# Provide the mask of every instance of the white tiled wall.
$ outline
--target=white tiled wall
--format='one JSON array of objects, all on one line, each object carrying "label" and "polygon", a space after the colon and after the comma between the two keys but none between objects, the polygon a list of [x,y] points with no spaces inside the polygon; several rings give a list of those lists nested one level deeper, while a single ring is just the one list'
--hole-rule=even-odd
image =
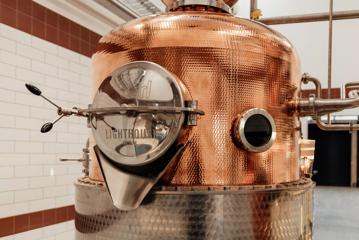
[{"label": "white tiled wall", "polygon": [[49,226],[17,234],[2,238],[0,239],[5,240],[58,240],[72,240],[75,238],[74,227],[74,221],[68,221],[70,222],[66,222]]},{"label": "white tiled wall", "polygon": [[60,163],[58,158],[78,158],[82,156],[82,151],[88,136],[88,130],[86,126],[86,120],[74,117],[61,120],[50,133],[44,134],[40,133],[40,129],[43,123],[57,119],[56,109],[41,98],[30,94],[25,88],[24,83],[32,83],[40,88],[45,96],[66,107],[86,107],[90,99],[90,58],[63,48],[2,24],[0,24],[0,218],[30,212],[74,204],[74,198],[73,181],[81,175],[82,166],[78,163]]}]

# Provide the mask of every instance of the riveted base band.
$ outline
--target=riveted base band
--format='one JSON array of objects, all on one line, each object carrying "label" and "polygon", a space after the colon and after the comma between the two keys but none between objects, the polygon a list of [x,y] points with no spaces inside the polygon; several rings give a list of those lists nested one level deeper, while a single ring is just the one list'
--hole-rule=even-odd
[{"label": "riveted base band", "polygon": [[312,239],[312,204],[313,182],[308,179],[303,179],[292,184],[265,187],[225,188],[219,190],[209,188],[206,192],[202,187],[200,191],[188,189],[167,189],[153,192],[149,195],[138,209],[126,212],[114,208],[105,186],[76,182],[76,215],[75,219],[77,240],[108,239],[135,239],[142,240],[157,239],[234,239]]}]

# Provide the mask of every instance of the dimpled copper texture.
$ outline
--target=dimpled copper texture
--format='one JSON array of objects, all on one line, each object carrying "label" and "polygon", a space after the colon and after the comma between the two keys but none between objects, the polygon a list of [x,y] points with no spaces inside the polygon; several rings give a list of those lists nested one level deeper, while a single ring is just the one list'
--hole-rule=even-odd
[{"label": "dimpled copper texture", "polygon": [[[93,57],[94,76],[93,83],[93,92],[95,92],[103,80],[116,68],[129,62],[141,60],[154,62],[164,67],[183,81],[194,100],[198,100],[199,108],[206,113],[198,121],[198,125],[194,127],[192,139],[185,148],[183,154],[179,156],[178,163],[168,170],[162,180],[163,185],[223,185],[268,184],[299,180],[299,152],[298,143],[299,133],[296,129],[298,125],[297,116],[288,116],[283,109],[284,102],[296,95],[300,78],[298,60],[292,46],[283,36],[261,24],[249,20],[237,18],[228,14],[199,12],[172,12],[156,16],[150,16],[129,22],[114,30],[100,40],[98,51]],[[238,115],[251,108],[263,108],[272,115],[276,124],[277,138],[272,147],[264,153],[251,153],[237,147],[233,142],[231,136],[232,122]],[[96,167],[96,161],[91,162]]]}]

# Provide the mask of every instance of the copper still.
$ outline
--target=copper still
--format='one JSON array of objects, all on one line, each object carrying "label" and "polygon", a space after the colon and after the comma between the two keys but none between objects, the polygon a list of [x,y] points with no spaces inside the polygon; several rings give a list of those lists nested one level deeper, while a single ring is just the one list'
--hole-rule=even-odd
[{"label": "copper still", "polygon": [[[91,163],[88,177],[80,179],[76,185],[76,239],[312,239],[312,190],[314,185],[310,178],[313,159],[301,160],[299,152],[300,127],[299,116],[310,115],[317,119],[318,126],[329,129],[320,119],[322,115],[359,105],[359,99],[321,99],[320,81],[305,74],[301,78],[299,62],[295,49],[284,36],[264,25],[255,21],[234,17],[231,13],[231,7],[237,2],[233,0],[163,0],[169,11],[159,15],[152,15],[131,21],[115,29],[101,39],[96,53],[93,57],[93,102],[88,109],[59,110],[59,114],[86,116],[93,133],[90,146]],[[300,98],[301,83],[315,83],[317,93],[307,98]]]}]

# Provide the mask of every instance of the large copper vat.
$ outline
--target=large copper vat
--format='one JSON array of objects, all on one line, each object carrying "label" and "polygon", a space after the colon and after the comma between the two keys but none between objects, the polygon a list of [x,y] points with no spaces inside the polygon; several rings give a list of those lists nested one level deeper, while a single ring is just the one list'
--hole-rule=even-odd
[{"label": "large copper vat", "polygon": [[[199,108],[206,112],[198,121],[198,125],[194,127],[192,139],[179,158],[178,165],[170,169],[163,179],[163,185],[222,185],[267,184],[295,181],[299,179],[299,150],[298,144],[299,134],[297,115],[288,115],[284,109],[284,103],[294,97],[299,87],[300,77],[298,60],[294,49],[287,39],[278,33],[259,23],[235,17],[227,13],[220,12],[196,11],[190,9],[185,11],[178,11],[166,13],[159,16],[151,16],[132,21],[114,30],[100,40],[98,52],[93,57],[94,76],[93,81],[93,93],[97,90],[104,79],[115,69],[124,64],[135,61],[149,61],[159,64],[183,81],[193,98],[198,100]],[[236,117],[252,107],[264,109],[273,116],[276,126],[277,139],[268,151],[258,153],[250,152],[236,146],[231,135],[231,128]],[[94,165],[90,175],[95,179],[99,179],[98,169]]]},{"label": "large copper vat", "polygon": [[[118,118],[103,115],[93,122],[91,115],[89,120],[97,142],[92,138],[90,176],[76,183],[76,239],[271,239],[312,239],[312,192],[313,184],[310,179],[300,177],[299,157],[299,124],[295,101],[299,91],[300,78],[299,63],[295,50],[284,36],[259,23],[235,17],[227,12],[236,1],[170,1],[164,1],[170,11],[164,14],[136,19],[115,29],[100,40],[98,50],[93,57],[93,84],[94,108],[84,112],[115,111],[122,116]],[[153,164],[144,162],[135,166],[116,158],[124,144],[116,146],[122,135],[121,122],[129,122],[124,116],[134,117],[124,110],[149,112],[140,103],[148,107],[143,99],[138,99],[135,91],[145,74],[138,66],[147,66],[150,71],[156,68],[164,76],[175,79],[177,89],[184,89],[183,98],[189,98],[204,114],[183,129],[171,148],[179,146],[169,162],[162,159],[169,155],[160,156],[161,164],[169,164],[164,168],[154,170]],[[134,126],[126,132],[132,136],[125,144],[143,141],[135,138]],[[127,81],[131,74],[136,74],[135,81]],[[181,105],[175,109],[194,110]],[[108,150],[106,142],[115,148]],[[135,100],[135,106],[126,105]],[[100,133],[101,128],[106,129],[106,133]],[[104,110],[108,105],[115,108]],[[157,107],[151,105],[151,111]],[[129,93],[124,93],[126,87]]]}]

